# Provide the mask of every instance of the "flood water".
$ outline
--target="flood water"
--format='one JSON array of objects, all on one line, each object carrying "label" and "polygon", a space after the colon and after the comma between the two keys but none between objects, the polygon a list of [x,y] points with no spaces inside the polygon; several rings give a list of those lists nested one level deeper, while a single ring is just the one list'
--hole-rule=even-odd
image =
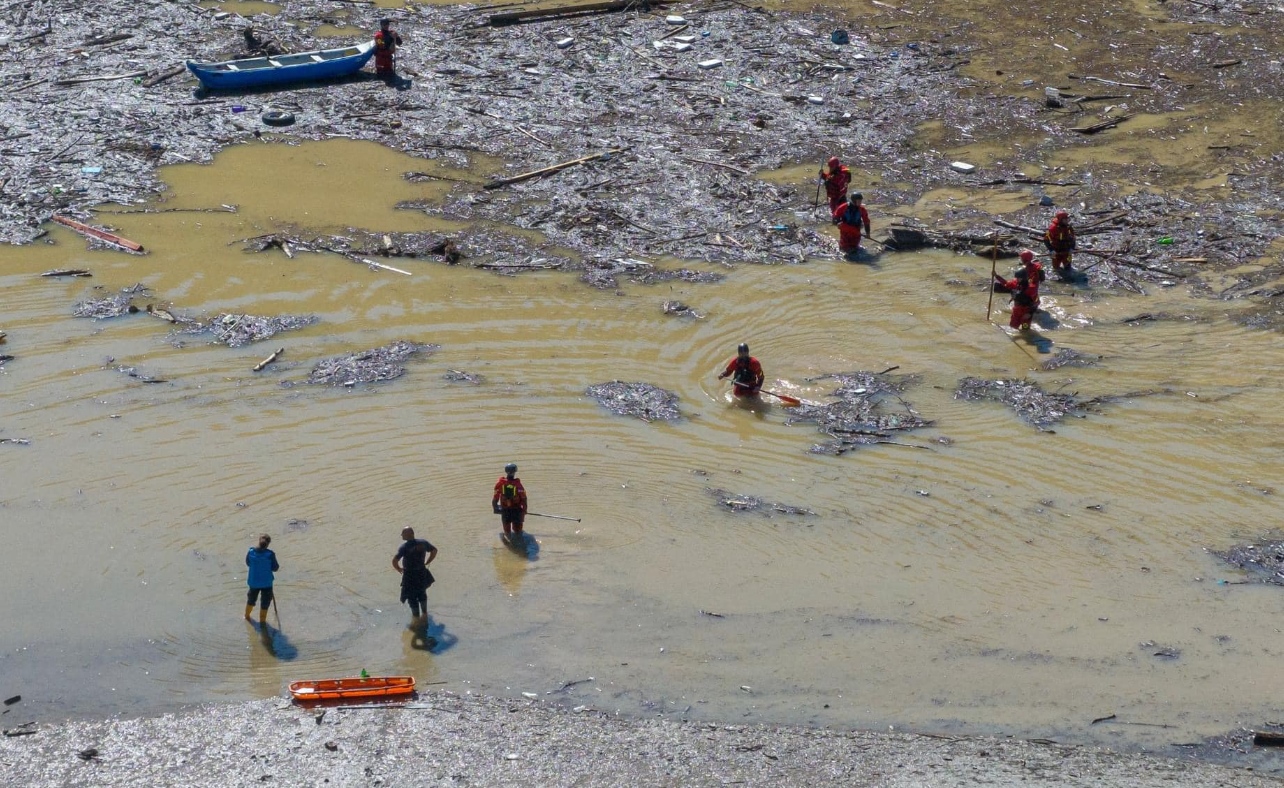
[{"label": "flood water", "polygon": [[[414,276],[375,271],[333,255],[244,254],[237,240],[297,224],[325,231],[448,229],[452,226],[393,204],[443,193],[398,176],[425,163],[363,142],[236,147],[207,168],[188,164],[163,173],[174,192],[159,208],[239,206],[238,214],[173,212],[99,217],[149,248],[148,256],[86,250],[83,239],[55,226],[50,243],[0,251],[8,362],[0,376],[0,438],[30,438],[30,446],[1,444],[0,688],[40,716],[158,709],[185,702],[276,696],[291,679],[374,673],[413,674],[422,684],[517,697],[523,692],[623,713],[820,725],[1004,732],[1162,747],[1277,718],[1280,591],[1216,582],[1237,577],[1205,552],[1271,529],[1281,471],[1281,352],[1274,336],[1229,323],[1218,303],[1191,299],[1180,286],[1144,298],[1047,287],[1055,345],[1105,357],[1098,368],[1037,372],[1030,351],[985,321],[985,291],[989,261],[941,253],[885,255],[872,265],[820,260],[792,267],[735,266],[722,284],[638,286],[599,292],[558,271],[512,277],[427,261],[391,260]],[[742,408],[715,377],[741,340],[764,362],[770,388],[817,400],[829,393],[816,374],[893,367],[919,378],[903,397],[937,426],[897,438],[929,449],[875,445],[839,458],[807,453],[822,437],[777,407]],[[169,324],[143,314],[97,322],[70,316],[77,300],[141,282],[183,313],[318,314],[318,325],[237,350],[187,336],[177,347]],[[962,376],[1025,376],[1087,396],[1162,388],[1039,433],[1000,405],[954,401],[951,391]],[[403,338],[442,346],[391,384],[344,391],[301,384],[315,360]],[[429,648],[409,630],[390,561],[407,524],[438,546]],[[539,549],[527,558],[501,546],[488,499],[507,461],[517,462],[534,510],[583,520],[528,519]],[[611,415],[582,394],[587,385],[616,379],[651,382],[679,393],[684,419],[661,425]],[[281,631],[264,638],[242,619],[246,552],[261,531],[275,537]],[[712,487],[813,509],[815,517],[727,513],[706,491]],[[663,300],[680,299],[709,316],[696,322],[662,315]],[[1144,310],[1199,317],[1129,326],[1119,320]],[[93,279],[43,279],[36,274],[57,267],[91,268]],[[1120,719],[1175,727],[1087,725],[1112,712]],[[122,364],[169,381],[149,385],[117,372]],[[450,369],[483,375],[479,386],[445,381]],[[283,360],[259,374],[250,367],[280,346]]]}]

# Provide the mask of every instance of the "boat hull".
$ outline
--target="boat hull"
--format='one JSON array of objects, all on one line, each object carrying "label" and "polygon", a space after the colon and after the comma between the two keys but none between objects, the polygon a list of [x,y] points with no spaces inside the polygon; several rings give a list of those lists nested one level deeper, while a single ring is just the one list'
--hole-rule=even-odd
[{"label": "boat hull", "polygon": [[349,678],[297,681],[290,684],[290,692],[294,699],[300,701],[312,701],[380,698],[412,694],[415,690],[415,679],[411,676],[373,676],[365,678]]},{"label": "boat hull", "polygon": [[271,57],[253,58],[213,63],[186,62],[187,67],[207,89],[222,90],[250,88],[297,82],[326,80],[350,75],[363,68],[374,54],[374,42],[370,42],[337,49],[321,50]]}]

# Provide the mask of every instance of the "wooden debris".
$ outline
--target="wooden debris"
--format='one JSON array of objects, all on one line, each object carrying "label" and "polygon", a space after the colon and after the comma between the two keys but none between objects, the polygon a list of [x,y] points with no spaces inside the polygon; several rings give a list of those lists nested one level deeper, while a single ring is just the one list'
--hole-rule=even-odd
[{"label": "wooden debris", "polygon": [[276,361],[284,352],[286,348],[282,347],[271,354],[253,367],[252,371],[257,372],[261,371],[269,365]]},{"label": "wooden debris", "polygon": [[186,66],[178,66],[159,73],[148,78],[142,82],[142,87],[149,88],[185,72]]},{"label": "wooden debris", "polygon": [[133,33],[120,33],[116,34],[96,36],[77,45],[81,47],[92,46],[99,46],[117,42],[129,39],[133,37]]},{"label": "wooden debris", "polygon": [[76,77],[56,80],[54,84],[61,86],[67,86],[91,82],[106,81],[110,81],[140,77],[147,75],[147,70],[142,70],[122,74],[80,77]]},{"label": "wooden debris", "polygon": [[1072,74],[1066,75],[1072,79],[1076,79],[1082,81],[1089,81],[1108,85],[1138,89],[1143,89],[1152,90],[1153,86],[1135,83],[1130,83],[1112,80],[1091,76],[1083,76]]},{"label": "wooden debris", "polygon": [[40,274],[41,277],[62,277],[66,276],[73,277],[92,277],[92,273],[85,269],[54,269]]},{"label": "wooden debris", "polygon": [[[489,17],[488,24],[493,27],[505,26],[524,23],[546,21],[559,18],[630,10],[642,4],[636,0],[610,0],[606,2],[585,3],[545,8],[494,14]],[[650,0],[650,6],[664,6],[671,0]]]},{"label": "wooden debris", "polygon": [[483,188],[490,190],[525,181],[534,178],[555,173],[576,165],[610,156],[614,154],[624,152],[627,148],[618,148],[603,152],[556,164],[536,170],[530,171],[514,176],[494,180],[485,184]]},{"label": "wooden debris", "polygon": [[696,158],[680,157],[684,161],[695,163],[699,163],[722,168],[735,172],[742,175],[751,175],[750,171],[745,170],[728,164]]},{"label": "wooden debris", "polygon": [[1255,731],[1253,735],[1253,744],[1257,746],[1261,746],[1284,747],[1284,731]]},{"label": "wooden debris", "polygon": [[1086,135],[1094,134],[1100,131],[1116,127],[1120,123],[1133,117],[1133,113],[1115,118],[1108,119],[1089,126],[1072,128],[1069,130]]},{"label": "wooden debris", "polygon": [[1232,59],[1228,60],[1222,61],[1211,64],[1211,67],[1215,69],[1220,69],[1241,64],[1244,62],[1240,59]]},{"label": "wooden debris", "polygon": [[78,221],[58,215],[53,215],[53,221],[68,227],[86,236],[107,242],[133,252],[140,253],[145,250],[142,245],[110,232],[98,229]]}]

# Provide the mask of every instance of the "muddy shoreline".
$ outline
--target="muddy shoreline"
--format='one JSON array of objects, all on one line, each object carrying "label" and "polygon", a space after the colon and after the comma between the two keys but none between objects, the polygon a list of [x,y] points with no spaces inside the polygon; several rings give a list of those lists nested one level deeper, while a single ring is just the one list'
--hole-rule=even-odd
[{"label": "muddy shoreline", "polygon": [[[155,168],[178,162],[206,162],[227,146],[347,138],[377,141],[431,163],[415,177],[452,186],[444,198],[404,206],[436,217],[479,224],[453,238],[468,264],[508,273],[555,268],[576,271],[592,286],[611,288],[637,255],[724,263],[788,264],[838,256],[833,231],[814,199],[814,164],[834,152],[850,163],[881,230],[897,222],[928,231],[931,243],[985,254],[999,229],[1004,254],[1033,243],[1055,207],[1068,208],[1082,232],[1084,283],[1048,286],[1049,292],[1089,297],[1092,290],[1146,291],[1183,285],[1203,296],[1252,302],[1236,312],[1247,325],[1269,328],[1279,322],[1271,284],[1283,270],[1270,242],[1284,234],[1284,212],[1272,188],[1284,167],[1275,139],[1258,141],[1254,132],[1270,113],[1243,110],[1198,140],[1226,174],[1219,188],[1191,190],[1191,167],[1147,163],[1145,150],[1170,139],[1191,149],[1199,120],[1277,93],[1279,62],[1254,56],[1229,66],[1225,52],[1263,52],[1281,33],[1275,16],[1260,16],[1246,29],[1238,6],[1222,16],[1176,11],[1147,31],[1151,57],[1142,69],[1123,69],[1100,51],[1101,39],[1135,42],[1111,10],[1083,10],[1075,55],[1033,63],[989,46],[995,31],[953,25],[949,10],[884,10],[860,20],[718,2],[671,6],[668,12],[611,14],[498,28],[487,26],[488,10],[465,7],[343,8],[296,0],[248,18],[178,2],[153,2],[132,34],[103,32],[138,12],[120,1],[97,4],[90,14],[72,17],[67,3],[40,4],[59,23],[39,37],[0,18],[12,59],[37,48],[68,52],[48,77],[35,74],[3,95],[9,170],[0,238],[17,244],[35,239],[55,212],[86,218],[94,206],[140,204],[162,194]],[[209,60],[245,56],[244,26],[292,51],[347,41],[313,34],[340,21],[357,41],[388,12],[409,39],[399,58],[402,82],[394,89],[365,73],[345,82],[231,95],[204,95],[186,71],[151,85],[186,59]],[[487,181],[591,156],[553,175],[491,189]],[[1208,69],[1192,73],[1186,46],[1210,40]],[[289,110],[297,122],[279,132],[259,119],[264,110]],[[395,246],[417,256],[443,239],[402,237]],[[1011,90],[1012,71],[987,66],[1015,59],[1025,78]],[[849,29],[851,44],[833,45],[828,30]],[[72,80],[141,72],[139,77],[67,84]],[[1045,105],[1043,87],[1057,88],[1061,107]],[[681,29],[663,22],[667,13],[686,14]],[[968,158],[975,169],[955,172],[951,162]]]},{"label": "muddy shoreline", "polygon": [[1277,786],[1279,781],[1244,769],[1060,744],[1047,740],[949,736],[625,719],[582,706],[569,710],[529,700],[512,701],[434,691],[401,708],[309,710],[280,699],[205,706],[153,717],[77,721],[38,727],[33,735],[0,738],[0,773],[9,783],[41,788],[85,782],[118,785],[224,786],[259,785],[621,785],[817,785],[944,786],[1049,784],[1139,788],[1179,784],[1188,788],[1232,784],[1246,788]]}]

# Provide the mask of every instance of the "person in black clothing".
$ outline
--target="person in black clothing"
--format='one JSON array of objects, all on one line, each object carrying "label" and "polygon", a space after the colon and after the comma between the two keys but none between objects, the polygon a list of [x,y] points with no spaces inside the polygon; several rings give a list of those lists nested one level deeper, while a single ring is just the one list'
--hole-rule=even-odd
[{"label": "person in black clothing", "polygon": [[435,581],[427,566],[437,557],[438,549],[426,540],[415,538],[414,528],[406,527],[401,531],[401,536],[405,540],[392,560],[392,567],[402,575],[400,601],[409,603],[414,620],[427,615],[426,602],[426,591]]}]

